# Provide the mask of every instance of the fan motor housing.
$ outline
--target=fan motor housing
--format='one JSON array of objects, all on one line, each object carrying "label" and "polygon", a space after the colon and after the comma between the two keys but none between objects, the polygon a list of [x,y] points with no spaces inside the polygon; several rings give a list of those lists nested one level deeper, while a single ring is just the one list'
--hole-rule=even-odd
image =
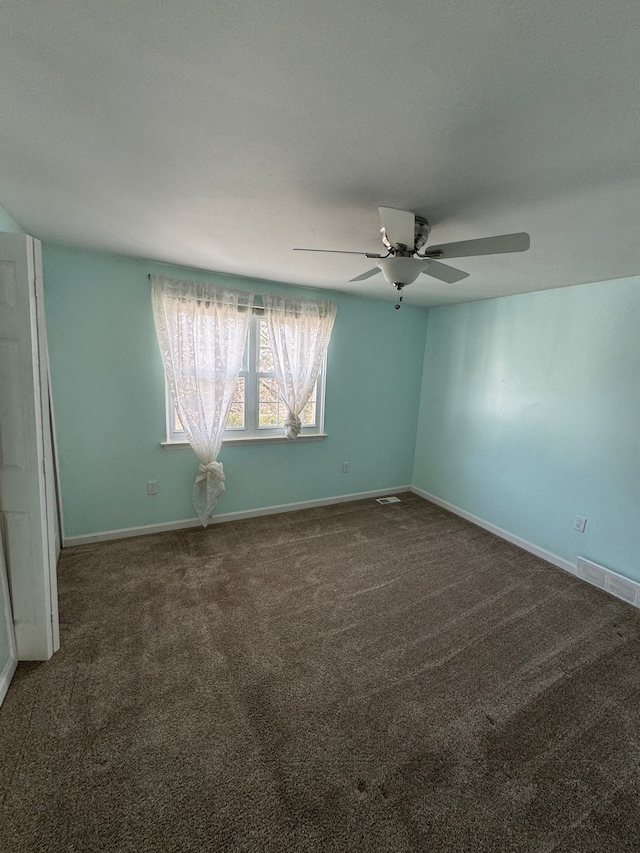
[{"label": "fan motor housing", "polygon": [[383,242],[388,251],[393,254],[399,256],[405,256],[409,257],[418,252],[426,245],[431,229],[427,219],[419,215],[415,215],[415,235],[414,246],[412,249],[407,247],[406,251],[401,251],[388,240],[384,226],[380,230]]}]

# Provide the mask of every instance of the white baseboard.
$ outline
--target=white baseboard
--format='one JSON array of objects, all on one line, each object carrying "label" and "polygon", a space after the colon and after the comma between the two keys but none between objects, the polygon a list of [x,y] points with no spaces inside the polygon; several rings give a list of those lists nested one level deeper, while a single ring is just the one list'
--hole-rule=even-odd
[{"label": "white baseboard", "polygon": [[577,574],[576,566],[555,554],[474,515],[417,487],[412,486],[410,491],[443,508],[504,539],[574,575]]},{"label": "white baseboard", "polygon": [[443,508],[500,537],[589,583],[640,609],[640,584],[618,573],[583,558],[579,557],[576,565],[557,555],[476,516],[415,486],[411,486],[410,491]]},{"label": "white baseboard", "polygon": [[[214,516],[209,520],[211,524],[281,513],[383,496],[410,491],[410,485],[405,485],[384,489],[284,504],[226,513]],[[123,538],[202,526],[200,519],[196,518],[122,529],[104,531],[83,535],[64,537],[63,542],[63,548]]]},{"label": "white baseboard", "polygon": [[[604,590],[640,609],[640,584],[611,570],[579,557],[578,566],[561,557],[415,486],[404,485],[385,489],[363,492],[226,513],[212,517],[211,524],[256,517],[390,495],[409,491],[455,514],[571,574]],[[63,538],[63,547],[67,547],[202,526],[198,517],[176,521],[93,533],[84,535]],[[7,666],[0,677],[0,705],[7,690],[16,664],[11,669]]]}]

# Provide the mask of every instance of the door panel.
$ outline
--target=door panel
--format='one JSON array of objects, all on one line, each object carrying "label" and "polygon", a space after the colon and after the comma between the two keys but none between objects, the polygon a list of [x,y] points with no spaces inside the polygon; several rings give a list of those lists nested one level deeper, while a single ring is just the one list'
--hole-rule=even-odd
[{"label": "door panel", "polygon": [[14,623],[29,626],[37,621],[36,602],[32,591],[37,585],[37,563],[33,550],[30,534],[32,526],[30,514],[25,512],[2,512],[2,534],[7,564],[13,566],[23,566],[20,583],[11,583],[11,576],[9,580]]},{"label": "door panel", "polygon": [[28,466],[25,439],[25,431],[22,392],[14,378],[20,375],[21,356],[19,341],[0,339],[0,386],[2,390],[0,397],[0,424],[15,423],[14,428],[0,431],[0,465],[3,471],[3,476],[21,476]]},{"label": "door panel", "polygon": [[8,689],[12,677],[17,665],[17,656],[13,624],[5,566],[2,538],[0,535],[0,706]]},{"label": "door panel", "polygon": [[0,260],[0,304],[6,310],[16,310],[16,288],[15,263],[11,261],[6,261]]}]

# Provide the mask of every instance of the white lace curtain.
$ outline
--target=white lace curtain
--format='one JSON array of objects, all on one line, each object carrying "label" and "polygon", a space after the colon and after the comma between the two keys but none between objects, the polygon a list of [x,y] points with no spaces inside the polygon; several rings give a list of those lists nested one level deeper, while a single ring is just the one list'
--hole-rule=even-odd
[{"label": "white lace curtain", "polygon": [[310,398],[321,366],[325,356],[337,310],[335,303],[299,297],[287,297],[280,294],[263,294],[263,301],[278,385],[279,393],[287,408],[284,426],[286,438],[296,439],[301,429],[300,415]]},{"label": "white lace curtain", "polygon": [[225,488],[223,466],[217,460],[243,357],[253,307],[254,293],[204,282],[186,281],[152,276],[152,302],[159,345],[172,398],[190,444],[201,462],[193,490],[193,504],[205,527],[218,498]]}]

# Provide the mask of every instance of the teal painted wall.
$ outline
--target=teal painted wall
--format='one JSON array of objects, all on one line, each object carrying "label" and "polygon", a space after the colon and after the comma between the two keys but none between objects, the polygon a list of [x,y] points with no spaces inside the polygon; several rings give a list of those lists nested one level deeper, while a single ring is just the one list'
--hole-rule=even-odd
[{"label": "teal painted wall", "polygon": [[14,233],[25,233],[21,227],[1,205],[0,207],[0,231]]},{"label": "teal painted wall", "polygon": [[[65,536],[72,536],[192,518],[191,491],[198,463],[191,449],[162,449],[159,443],[164,437],[163,373],[151,311],[149,272],[193,279],[223,281],[257,290],[297,290],[280,285],[161,265],[142,260],[77,251],[53,245],[43,245],[46,308]],[[317,296],[336,300],[338,311],[328,354],[325,429],[329,436],[322,441],[223,448],[219,458],[224,463],[227,489],[217,505],[219,514],[411,484],[427,312],[408,305],[396,312],[391,303],[317,291]],[[148,480],[158,480],[160,494],[148,497],[145,488]],[[342,474],[342,461],[350,461],[350,473]]]},{"label": "teal painted wall", "polygon": [[[640,280],[628,279],[433,309],[428,312],[407,306],[397,313],[390,303],[332,294],[339,308],[329,353],[326,410],[327,439],[320,442],[222,448],[221,456],[227,475],[227,489],[217,508],[224,513],[411,484],[572,562],[581,554],[640,581],[638,521],[640,510]],[[198,462],[190,449],[164,450],[159,445],[164,435],[163,374],[151,315],[149,272],[234,283],[258,291],[295,288],[47,245],[43,246],[46,304],[65,532],[69,536],[194,518],[190,494]],[[587,532],[581,535],[572,529],[576,514],[588,517]],[[158,480],[160,493],[152,498],[145,493],[147,480]],[[341,474],[342,461],[351,462],[351,473]]]},{"label": "teal painted wall", "polygon": [[[640,582],[640,279],[634,278],[433,309],[429,312],[413,484],[479,517],[572,562],[581,554]],[[589,519],[584,535],[572,529],[576,514]]]}]

